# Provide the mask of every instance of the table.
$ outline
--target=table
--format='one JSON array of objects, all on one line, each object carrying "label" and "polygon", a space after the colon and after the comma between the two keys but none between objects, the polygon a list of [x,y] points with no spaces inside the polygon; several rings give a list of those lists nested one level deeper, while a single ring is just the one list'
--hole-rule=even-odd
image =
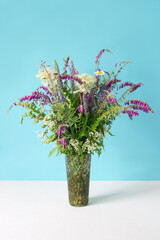
[{"label": "table", "polygon": [[67,185],[66,181],[0,181],[0,240],[81,240],[156,240],[160,240],[160,181],[90,181],[90,198],[89,205],[85,207],[73,207],[69,205],[68,200]]}]

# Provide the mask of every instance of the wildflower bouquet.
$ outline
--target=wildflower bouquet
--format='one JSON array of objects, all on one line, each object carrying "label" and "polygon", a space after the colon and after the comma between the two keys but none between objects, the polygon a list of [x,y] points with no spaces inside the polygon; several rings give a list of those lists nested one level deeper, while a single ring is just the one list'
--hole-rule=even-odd
[{"label": "wildflower bouquet", "polygon": [[[60,71],[57,62],[54,60],[54,69],[52,69],[42,61],[40,65],[40,69],[37,77],[41,79],[42,85],[30,95],[25,96],[19,99],[19,101],[14,103],[13,105],[25,107],[24,108],[29,111],[23,115],[21,122],[22,123],[24,118],[27,117],[34,119],[34,123],[40,123],[43,129],[40,135],[44,140],[43,143],[50,144],[48,143],[55,144],[55,147],[50,151],[49,156],[51,156],[56,150],[58,154],[65,154],[73,165],[73,157],[80,159],[81,163],[86,156],[97,152],[99,156],[104,147],[103,142],[106,133],[112,135],[110,131],[111,129],[112,123],[119,114],[127,114],[130,119],[139,115],[138,110],[148,113],[153,111],[147,103],[143,101],[135,99],[126,100],[127,96],[143,85],[141,82],[136,84],[129,82],[122,83],[118,76],[121,71],[131,61],[120,62],[119,64],[115,64],[115,71],[109,72],[100,69],[99,62],[101,55],[105,52],[111,53],[112,52],[106,49],[102,49],[96,57],[95,64],[95,69],[94,76],[84,73],[81,76],[68,56],[65,61],[62,74]],[[80,162],[76,161],[78,165],[74,164],[74,168],[78,170],[80,166]],[[127,88],[119,98],[118,96],[122,88]]]}]

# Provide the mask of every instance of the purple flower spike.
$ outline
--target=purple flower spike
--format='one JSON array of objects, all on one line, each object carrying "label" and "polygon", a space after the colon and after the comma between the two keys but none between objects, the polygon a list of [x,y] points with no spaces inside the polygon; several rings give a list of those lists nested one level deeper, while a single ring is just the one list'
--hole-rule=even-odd
[{"label": "purple flower spike", "polygon": [[70,57],[67,57],[65,61],[64,68],[64,74],[68,73],[67,72],[67,70],[69,59]]},{"label": "purple flower spike", "polygon": [[125,87],[126,86],[133,86],[133,83],[129,82],[124,82],[126,83],[123,83],[119,86],[116,88],[120,89]]},{"label": "purple flower spike", "polygon": [[65,149],[66,143],[66,139],[68,138],[63,137],[61,140],[61,144],[62,144],[64,149]]},{"label": "purple flower spike", "polygon": [[61,75],[61,79],[65,79],[66,81],[66,79],[73,80],[79,83],[80,84],[82,84],[81,78],[80,80],[78,77],[70,75]]},{"label": "purple flower spike", "polygon": [[105,89],[108,89],[112,86],[118,82],[121,82],[121,80],[115,79],[113,80],[112,80],[106,85]]},{"label": "purple flower spike", "polygon": [[58,143],[62,144],[63,145],[63,149],[65,149],[66,145],[66,141],[67,139],[68,138],[64,137],[60,139],[58,139]]},{"label": "purple flower spike", "polygon": [[78,109],[78,111],[82,114],[84,114],[84,110],[85,110],[83,105],[79,105],[77,109]]},{"label": "purple flower spike", "polygon": [[131,109],[126,109],[121,113],[126,113],[130,116],[128,117],[137,116],[140,114],[136,111]]},{"label": "purple flower spike", "polygon": [[40,101],[44,104],[42,105],[48,105],[46,104],[51,103],[51,101],[49,97],[50,96],[48,96],[41,92],[36,91],[31,93],[33,94],[29,96],[25,96],[20,99],[20,102],[26,101],[30,101],[32,100],[37,103],[38,100],[42,100]]},{"label": "purple flower spike", "polygon": [[145,113],[149,113],[150,109],[148,107],[144,107],[139,105],[131,105],[130,107],[134,109],[141,110],[145,112]]},{"label": "purple flower spike", "polygon": [[71,66],[72,72],[73,74],[78,75],[79,74],[77,70],[76,70],[74,66],[73,61],[69,61],[71,62]]},{"label": "purple flower spike", "polygon": [[142,83],[137,83],[139,84],[134,84],[131,91],[130,92],[136,91],[135,90],[143,85]]},{"label": "purple flower spike", "polygon": [[127,101],[126,100],[125,105],[133,104],[132,107],[134,109],[138,109],[143,111],[147,113],[150,111],[153,112],[153,111],[146,102],[139,100],[134,99],[136,100],[134,100],[132,99]]},{"label": "purple flower spike", "polygon": [[101,57],[102,53],[104,53],[105,49],[102,49],[96,57],[96,64],[97,64],[100,57]]},{"label": "purple flower spike", "polygon": [[106,51],[112,53],[110,50],[106,49],[102,49],[96,57],[96,61],[95,61],[97,65],[102,54]]},{"label": "purple flower spike", "polygon": [[62,135],[62,131],[66,130],[66,126],[68,125],[60,125],[57,130],[58,138],[60,139]]}]

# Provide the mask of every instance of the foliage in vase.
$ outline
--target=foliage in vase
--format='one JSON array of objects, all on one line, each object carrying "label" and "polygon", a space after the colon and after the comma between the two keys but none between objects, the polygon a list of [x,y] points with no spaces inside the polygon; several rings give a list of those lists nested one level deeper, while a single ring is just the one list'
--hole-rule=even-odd
[{"label": "foliage in vase", "polygon": [[[83,155],[97,152],[99,156],[104,147],[103,142],[106,133],[112,135],[110,131],[113,121],[121,114],[127,114],[130,119],[139,115],[139,110],[147,113],[154,112],[146,102],[135,99],[126,100],[127,96],[143,85],[141,82],[136,84],[129,82],[122,83],[118,76],[121,71],[131,61],[125,61],[115,64],[115,70],[111,72],[100,69],[99,62],[101,55],[105,52],[112,52],[106,49],[102,49],[96,57],[95,64],[96,68],[95,69],[94,76],[84,73],[81,76],[68,56],[65,61],[62,73],[60,71],[57,62],[54,60],[54,69],[47,65],[42,61],[40,65],[39,75],[36,76],[41,79],[42,85],[30,95],[24,96],[12,105],[24,107],[27,111],[22,117],[21,124],[26,116],[34,119],[34,123],[40,123],[43,130],[40,135],[44,140],[43,143],[50,144],[54,143],[55,147],[51,151],[49,155],[50,157],[56,150],[58,154],[74,155],[85,156]],[[118,97],[122,88],[127,89]]]}]

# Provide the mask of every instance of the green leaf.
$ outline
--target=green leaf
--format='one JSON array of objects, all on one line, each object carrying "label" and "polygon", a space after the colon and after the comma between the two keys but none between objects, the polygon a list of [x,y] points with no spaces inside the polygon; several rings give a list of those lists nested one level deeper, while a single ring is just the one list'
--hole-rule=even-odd
[{"label": "green leaf", "polygon": [[49,154],[48,156],[49,158],[52,154],[53,156],[53,153],[57,150],[57,146],[56,148],[52,149]]},{"label": "green leaf", "polygon": [[45,144],[47,144],[53,142],[57,139],[58,135],[57,134],[55,135],[56,134],[52,135],[42,142]]},{"label": "green leaf", "polygon": [[114,135],[113,135],[109,130],[108,133],[110,136],[116,136]]},{"label": "green leaf", "polygon": [[21,119],[21,122],[19,123],[23,124],[23,121],[25,117],[28,117],[28,114],[26,113],[24,113]]}]

